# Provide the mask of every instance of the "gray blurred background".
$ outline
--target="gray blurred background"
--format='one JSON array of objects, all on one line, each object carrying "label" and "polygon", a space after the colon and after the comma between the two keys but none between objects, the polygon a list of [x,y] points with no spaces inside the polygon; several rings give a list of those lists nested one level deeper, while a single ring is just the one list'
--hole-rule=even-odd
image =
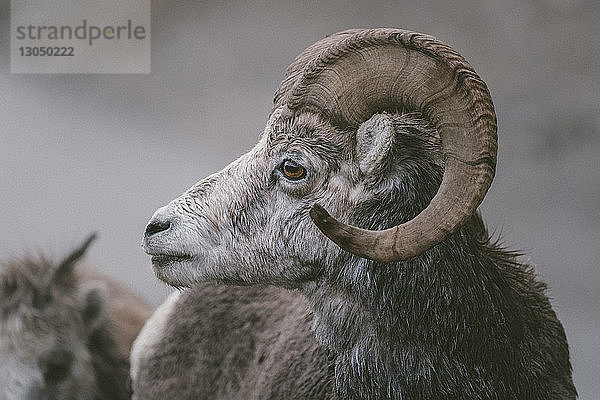
[{"label": "gray blurred background", "polygon": [[498,175],[481,209],[489,227],[510,247],[524,250],[543,280],[549,284],[553,305],[564,325],[570,342],[575,381],[581,399],[600,399],[600,272],[597,265],[600,258],[600,2],[596,0],[414,1],[251,2],[154,1],[152,5],[152,74],[144,75],[11,75],[9,57],[9,0],[0,0],[0,259],[45,251],[56,259],[94,230],[101,236],[88,255],[88,263],[123,281],[156,306],[172,291],[154,278],[149,261],[140,248],[141,233],[153,212],[205,176],[220,169],[253,146],[265,125],[273,95],[286,67],[301,50],[327,34],[352,27],[399,27],[429,33],[452,45],[469,60],[489,86],[497,107],[500,141]]}]

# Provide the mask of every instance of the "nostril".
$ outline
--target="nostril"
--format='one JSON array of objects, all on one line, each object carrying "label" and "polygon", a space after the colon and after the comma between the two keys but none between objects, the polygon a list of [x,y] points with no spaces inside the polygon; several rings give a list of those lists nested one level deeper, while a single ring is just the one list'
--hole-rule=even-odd
[{"label": "nostril", "polygon": [[57,345],[42,352],[39,359],[39,364],[43,377],[47,383],[62,381],[70,373],[72,364],[74,359],[73,352],[65,346]]},{"label": "nostril", "polygon": [[162,222],[155,221],[148,224],[145,231],[145,236],[148,237],[169,229],[171,225],[172,224],[168,221]]}]

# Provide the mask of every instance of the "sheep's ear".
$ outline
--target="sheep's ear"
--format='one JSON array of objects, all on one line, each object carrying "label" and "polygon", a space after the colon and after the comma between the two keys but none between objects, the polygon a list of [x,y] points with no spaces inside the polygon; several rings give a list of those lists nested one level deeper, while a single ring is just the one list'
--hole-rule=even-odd
[{"label": "sheep's ear", "polygon": [[53,282],[59,282],[64,280],[68,276],[69,276],[77,262],[81,259],[90,245],[95,239],[98,235],[96,233],[92,233],[79,247],[75,249],[59,264],[54,273],[53,278]]},{"label": "sheep's ear", "polygon": [[379,173],[385,165],[385,159],[391,151],[395,142],[395,133],[393,119],[387,114],[375,114],[368,120],[362,123],[357,132],[357,153],[360,169],[363,174],[368,175]]},{"label": "sheep's ear", "polygon": [[82,311],[82,315],[86,328],[89,333],[94,333],[102,323],[105,312],[107,293],[107,288],[100,282],[89,282],[82,286],[80,290],[80,297],[83,304]]}]

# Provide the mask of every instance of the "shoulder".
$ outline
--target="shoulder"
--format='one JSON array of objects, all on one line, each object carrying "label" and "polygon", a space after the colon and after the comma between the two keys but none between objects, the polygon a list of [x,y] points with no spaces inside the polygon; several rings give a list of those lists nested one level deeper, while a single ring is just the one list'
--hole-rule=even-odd
[{"label": "shoulder", "polygon": [[174,292],[160,305],[146,322],[137,337],[133,343],[130,356],[130,373],[132,380],[132,384],[135,385],[141,377],[140,374],[140,367],[146,362],[148,357],[153,353],[153,349],[158,345],[160,345],[165,327],[168,323],[174,308],[181,295],[181,292]]}]

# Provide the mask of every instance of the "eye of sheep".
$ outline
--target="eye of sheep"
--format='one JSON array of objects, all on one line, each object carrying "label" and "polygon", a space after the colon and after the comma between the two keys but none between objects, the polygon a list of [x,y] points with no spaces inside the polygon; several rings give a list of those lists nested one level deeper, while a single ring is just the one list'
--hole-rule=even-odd
[{"label": "eye of sheep", "polygon": [[306,169],[302,166],[293,161],[289,160],[286,160],[281,164],[280,169],[287,179],[295,181],[302,179],[306,176]]}]

